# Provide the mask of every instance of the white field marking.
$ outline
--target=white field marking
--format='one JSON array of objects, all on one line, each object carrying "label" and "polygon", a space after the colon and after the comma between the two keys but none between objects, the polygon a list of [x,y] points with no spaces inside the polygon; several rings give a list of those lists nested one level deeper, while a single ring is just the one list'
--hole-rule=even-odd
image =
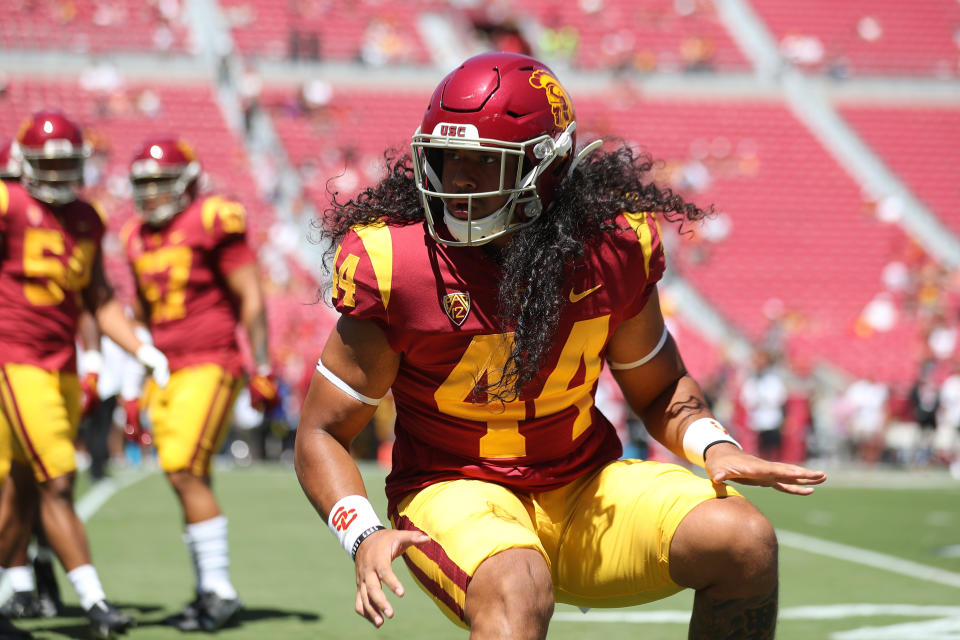
[{"label": "white field marking", "polygon": [[876,568],[918,579],[960,588],[960,574],[910,561],[893,556],[856,547],[833,542],[802,534],[777,529],[777,537],[781,545],[804,551]]},{"label": "white field marking", "polygon": [[[779,620],[835,620],[856,617],[887,616],[918,617],[934,617],[960,624],[960,606],[930,605],[858,604],[834,604],[817,606],[800,606],[781,609],[778,614]],[[602,611],[592,610],[587,613],[571,612],[558,612],[552,617],[552,621],[575,622],[664,623],[688,624],[692,613],[688,610],[638,611]]]},{"label": "white field marking", "polygon": [[114,477],[108,477],[94,484],[75,504],[75,510],[79,518],[84,522],[88,521],[115,493],[147,477],[153,470],[134,469],[119,473]]}]

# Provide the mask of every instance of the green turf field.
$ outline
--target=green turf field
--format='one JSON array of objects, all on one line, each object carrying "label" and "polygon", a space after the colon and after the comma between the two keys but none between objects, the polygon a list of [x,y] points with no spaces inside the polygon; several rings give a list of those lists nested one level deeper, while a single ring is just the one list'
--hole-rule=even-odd
[{"label": "green turf field", "polygon": [[[891,471],[883,473],[835,473],[828,484],[806,499],[748,487],[743,491],[767,514],[781,534],[781,617],[778,634],[780,640],[935,640],[960,639],[960,483],[943,474],[920,475]],[[280,465],[218,470],[215,485],[229,519],[233,579],[247,605],[242,626],[220,632],[227,639],[417,639],[466,638],[467,634],[452,626],[417,588],[400,561],[396,567],[409,592],[401,601],[394,600],[397,616],[378,631],[353,612],[354,581],[351,563],[307,503],[291,469]],[[191,595],[192,577],[181,535],[178,507],[162,476],[156,473],[116,475],[121,487],[98,507],[89,488],[79,502],[90,513],[88,527],[96,563],[109,598],[139,618],[140,626],[129,634],[130,639],[174,638],[182,635],[158,622],[179,608]],[[693,595],[682,593],[663,601],[633,609],[581,612],[573,607],[558,605],[549,639],[684,639]],[[85,638],[85,626],[71,589],[61,573],[61,586],[72,617],[21,623],[40,639]],[[382,472],[373,467],[364,467],[374,504],[383,515]]]}]

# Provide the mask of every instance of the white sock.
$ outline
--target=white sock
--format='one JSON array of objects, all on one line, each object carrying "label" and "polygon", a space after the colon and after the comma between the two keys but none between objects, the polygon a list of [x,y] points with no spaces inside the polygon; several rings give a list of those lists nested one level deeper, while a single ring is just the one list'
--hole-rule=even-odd
[{"label": "white sock", "polygon": [[29,566],[16,566],[6,569],[6,576],[14,592],[33,592],[36,586],[33,572]]},{"label": "white sock", "polygon": [[212,591],[225,600],[237,598],[237,593],[229,578],[228,531],[226,517],[221,515],[205,521],[186,525],[184,537],[194,563],[199,593]]},{"label": "white sock", "polygon": [[93,566],[88,564],[76,568],[66,574],[78,596],[83,610],[89,610],[94,604],[106,598],[96,570]]}]

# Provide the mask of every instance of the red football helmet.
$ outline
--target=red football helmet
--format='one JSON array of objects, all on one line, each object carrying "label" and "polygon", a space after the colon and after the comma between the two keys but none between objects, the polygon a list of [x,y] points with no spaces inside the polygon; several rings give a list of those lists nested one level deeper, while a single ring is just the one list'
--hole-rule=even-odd
[{"label": "red football helmet", "polygon": [[90,148],[84,141],[81,129],[64,115],[56,111],[40,111],[28,118],[22,125],[12,148],[12,155],[19,161],[22,173],[21,181],[34,198],[56,206],[67,204],[78,198],[78,190],[83,184],[83,173],[84,161],[90,154]]},{"label": "red football helmet", "polygon": [[21,173],[20,168],[20,164],[17,159],[13,156],[12,151],[13,141],[8,141],[0,147],[0,179],[7,180],[16,180],[20,178]]},{"label": "red football helmet", "polygon": [[[487,53],[470,58],[445,78],[436,89],[412,142],[413,168],[431,234],[437,241],[454,246],[478,245],[533,223],[549,205],[556,187],[570,167],[576,142],[576,120],[571,100],[550,69],[536,59],[515,53]],[[499,155],[500,181],[498,190],[466,194],[444,192],[442,185],[442,159],[444,150],[481,150]],[[482,198],[500,198],[510,196],[501,208],[483,218],[473,219],[473,201]],[[468,199],[465,220],[454,216],[445,205],[445,199]],[[506,175],[510,155],[518,158],[516,175]],[[446,233],[438,229],[438,218],[441,214]]]},{"label": "red football helmet", "polygon": [[152,139],[145,142],[134,157],[130,167],[130,177],[135,205],[147,223],[153,225],[161,225],[186,208],[196,198],[201,167],[190,145],[181,139],[167,137]]}]

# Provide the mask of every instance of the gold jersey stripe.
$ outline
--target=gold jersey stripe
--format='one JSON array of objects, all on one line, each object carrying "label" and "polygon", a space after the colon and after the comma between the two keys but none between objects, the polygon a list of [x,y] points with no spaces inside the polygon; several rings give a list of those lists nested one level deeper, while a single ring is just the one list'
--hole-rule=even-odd
[{"label": "gold jersey stripe", "polygon": [[208,233],[212,232],[220,208],[224,201],[223,197],[215,195],[207,198],[202,205],[202,221],[204,229]]},{"label": "gold jersey stripe", "polygon": [[6,184],[5,185],[1,179],[0,181],[0,215],[5,215],[9,207],[9,193]]},{"label": "gold jersey stripe", "polygon": [[391,233],[387,224],[373,224],[375,225],[360,226],[353,228],[361,240],[372,264],[384,308],[388,307],[392,286],[393,259]]},{"label": "gold jersey stripe", "polygon": [[654,213],[640,212],[633,212],[624,214],[627,221],[635,232],[641,245],[644,256],[645,275],[649,278],[650,272],[650,261],[652,257],[652,233],[648,223],[648,216],[652,217],[657,228],[658,236],[660,232],[659,222]]}]

